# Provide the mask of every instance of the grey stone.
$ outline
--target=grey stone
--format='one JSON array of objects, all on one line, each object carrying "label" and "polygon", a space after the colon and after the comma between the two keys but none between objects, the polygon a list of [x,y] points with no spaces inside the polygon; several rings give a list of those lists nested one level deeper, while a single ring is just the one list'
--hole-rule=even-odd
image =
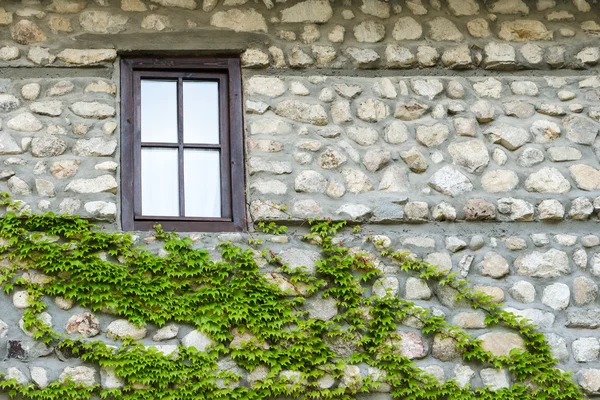
[{"label": "grey stone", "polygon": [[504,108],[506,116],[513,116],[521,119],[525,119],[529,118],[535,114],[535,107],[531,104],[518,100],[511,101],[502,103]]},{"label": "grey stone", "polygon": [[571,185],[567,179],[561,174],[559,170],[553,167],[545,167],[529,175],[529,176],[525,182],[525,189],[530,192],[549,193],[566,193],[570,191]]},{"label": "grey stone", "polygon": [[468,178],[458,171],[450,166],[444,166],[433,174],[429,180],[428,183],[432,188],[439,192],[449,196],[454,197],[473,190],[473,186]]},{"label": "grey stone", "polygon": [[301,122],[305,122],[320,126],[328,124],[328,118],[327,114],[321,105],[304,103],[296,100],[284,100],[277,105],[275,111],[276,114],[286,118]]},{"label": "grey stone", "polygon": [[573,341],[572,346],[573,356],[576,362],[585,362],[596,361],[600,353],[600,343],[597,338],[593,337],[586,337],[582,338],[579,338]]},{"label": "grey stone", "polygon": [[551,249],[544,253],[535,251],[526,255],[520,256],[516,259],[514,264],[517,272],[520,275],[525,275],[536,278],[547,278],[558,277],[562,275],[568,275],[571,271],[568,255],[563,251]]},{"label": "grey stone", "polygon": [[407,221],[412,222],[427,222],[429,218],[429,211],[428,204],[425,202],[412,201],[407,203],[404,207],[404,211],[406,216]]},{"label": "grey stone", "polygon": [[327,321],[331,319],[337,315],[337,307],[336,300],[332,298],[323,299],[321,298],[312,301],[308,303],[308,313],[310,318],[324,320],[322,321]]},{"label": "grey stone", "polygon": [[431,297],[432,293],[426,281],[416,278],[410,277],[406,279],[405,288],[405,293],[404,298],[408,300],[427,300]]},{"label": "grey stone", "polygon": [[21,132],[36,132],[42,129],[43,125],[39,119],[32,114],[28,112],[23,112],[10,119],[7,123],[7,127],[13,130]]},{"label": "grey stone", "polygon": [[452,142],[448,147],[448,151],[453,159],[453,163],[464,168],[471,173],[479,172],[489,164],[489,155],[486,147],[482,141],[474,139],[472,140],[461,142]]},{"label": "grey stone", "polygon": [[542,303],[555,310],[562,310],[566,309],[569,305],[570,299],[570,291],[569,287],[565,284],[561,283],[555,283],[545,287],[542,296]]},{"label": "grey stone", "polygon": [[475,375],[475,373],[469,366],[465,365],[456,365],[453,370],[454,374],[454,379],[457,383],[459,387],[463,388],[468,385]]},{"label": "grey stone", "polygon": [[397,297],[399,290],[399,283],[397,278],[393,277],[385,277],[377,280],[373,285],[372,292],[375,297],[382,298],[389,294],[392,297]]},{"label": "grey stone", "polygon": [[600,129],[600,125],[589,119],[579,116],[573,115],[562,120],[566,131],[566,137],[574,143],[586,145],[592,145]]},{"label": "grey stone", "polygon": [[530,134],[524,129],[519,127],[515,127],[504,123],[500,123],[489,128],[485,133],[489,138],[492,143],[497,143],[510,150],[515,150],[519,148],[530,141]]},{"label": "grey stone", "polygon": [[382,191],[391,192],[404,192],[408,191],[410,187],[409,183],[408,176],[406,169],[401,167],[397,165],[390,165],[383,171],[381,180],[378,189]]},{"label": "grey stone", "polygon": [[306,270],[309,274],[314,274],[315,270],[315,264],[320,258],[320,254],[316,252],[305,249],[295,248],[290,248],[282,251],[279,255],[283,263],[286,263],[288,267],[292,270],[296,270],[302,268]]},{"label": "grey stone", "polygon": [[544,155],[543,151],[537,148],[531,147],[526,147],[522,152],[518,160],[520,166],[528,168],[538,164],[544,161]]},{"label": "grey stone", "polygon": [[589,219],[594,210],[592,202],[588,199],[584,197],[579,197],[574,199],[573,199],[571,203],[571,207],[568,214],[569,218],[576,220],[585,220]]},{"label": "grey stone", "polygon": [[112,175],[103,175],[98,177],[90,179],[77,179],[73,180],[69,183],[65,189],[65,191],[70,191],[81,194],[88,193],[93,193],[108,192],[115,193],[118,185],[115,179]]},{"label": "grey stone", "polygon": [[567,311],[567,321],[566,326],[569,328],[578,328],[595,329],[600,327],[600,309],[581,309],[577,310]]}]

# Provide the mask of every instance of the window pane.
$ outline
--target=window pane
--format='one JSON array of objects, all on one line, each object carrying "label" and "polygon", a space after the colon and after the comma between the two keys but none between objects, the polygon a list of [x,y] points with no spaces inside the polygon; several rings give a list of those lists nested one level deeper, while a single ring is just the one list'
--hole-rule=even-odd
[{"label": "window pane", "polygon": [[185,201],[185,216],[192,217],[221,217],[220,154],[218,150],[207,150],[185,149],[184,154]]},{"label": "window pane", "polygon": [[172,143],[178,141],[177,108],[177,81],[153,80],[141,79],[141,138],[142,142],[167,142]]},{"label": "window pane", "polygon": [[141,154],[141,175],[142,197],[142,214],[148,216],[179,216],[179,190],[178,167],[178,149],[143,148]]},{"label": "window pane", "polygon": [[219,144],[219,99],[218,82],[198,81],[183,81],[184,135],[184,143],[194,143]]}]

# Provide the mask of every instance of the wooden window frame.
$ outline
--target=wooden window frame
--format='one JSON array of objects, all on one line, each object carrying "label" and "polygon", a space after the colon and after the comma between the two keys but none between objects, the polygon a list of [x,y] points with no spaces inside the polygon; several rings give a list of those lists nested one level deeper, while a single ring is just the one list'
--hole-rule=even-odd
[{"label": "wooden window frame", "polygon": [[[242,92],[240,60],[236,57],[227,58],[123,57],[120,64],[121,83],[121,221],[123,230],[132,231],[151,230],[155,224],[161,224],[164,230],[186,232],[230,232],[246,230],[245,205],[245,180],[243,140]],[[179,186],[180,216],[184,208],[183,155],[183,148],[212,149],[220,149],[221,197],[221,217],[187,217],[145,216],[141,214],[141,147],[177,148],[179,164]],[[140,84],[142,77],[177,79],[178,136],[178,143],[141,143],[141,95]],[[183,139],[183,98],[182,79],[219,80],[220,136],[220,145],[194,144],[184,144]]]}]

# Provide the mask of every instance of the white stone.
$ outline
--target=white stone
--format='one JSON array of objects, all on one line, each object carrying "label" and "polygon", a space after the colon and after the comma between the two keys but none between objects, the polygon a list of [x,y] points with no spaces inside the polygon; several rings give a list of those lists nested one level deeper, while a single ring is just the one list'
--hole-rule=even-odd
[{"label": "white stone", "polygon": [[120,319],[112,322],[107,326],[106,331],[107,336],[114,339],[126,337],[130,337],[135,340],[141,340],[146,336],[147,330],[145,327],[138,327],[128,321],[124,319]]},{"label": "white stone", "polygon": [[563,251],[555,249],[551,249],[544,253],[535,251],[526,255],[520,256],[515,260],[515,266],[516,270],[519,275],[527,275],[536,278],[551,278],[569,274],[571,270],[568,255]]},{"label": "white stone", "polygon": [[73,381],[74,383],[85,386],[92,386],[97,383],[96,378],[96,373],[94,369],[89,367],[81,366],[75,367],[66,367],[61,373],[59,377],[59,382],[64,383],[69,379]]},{"label": "white stone", "polygon": [[525,189],[530,192],[549,193],[554,193],[561,194],[569,192],[571,188],[571,185],[567,179],[561,174],[559,170],[553,167],[545,167],[536,172],[530,174],[525,183]]},{"label": "white stone", "polygon": [[473,190],[473,185],[467,177],[455,169],[450,166],[444,166],[432,175],[428,182],[429,186],[438,191],[449,196],[454,197]]},{"label": "white stone", "polygon": [[521,280],[515,283],[509,290],[509,292],[514,299],[519,302],[524,303],[533,303],[535,299],[536,291],[534,286],[529,282]]},{"label": "white stone", "polygon": [[65,191],[70,191],[83,194],[86,193],[93,193],[108,192],[115,193],[118,186],[115,178],[111,175],[103,175],[96,178],[88,179],[77,179],[73,180],[69,183],[65,189]]},{"label": "white stone", "polygon": [[16,131],[23,132],[36,132],[42,129],[43,125],[39,119],[38,119],[32,114],[28,112],[23,112],[9,120],[7,123],[7,127]]},{"label": "white stone", "polygon": [[252,8],[247,9],[232,9],[225,11],[221,11],[217,12],[211,16],[210,23],[213,26],[220,28],[229,29],[238,32],[268,32],[268,27],[262,14]]},{"label": "white stone", "polygon": [[570,298],[570,290],[568,285],[561,283],[555,283],[545,287],[543,291],[542,298],[542,303],[555,310],[565,310],[569,306]]}]

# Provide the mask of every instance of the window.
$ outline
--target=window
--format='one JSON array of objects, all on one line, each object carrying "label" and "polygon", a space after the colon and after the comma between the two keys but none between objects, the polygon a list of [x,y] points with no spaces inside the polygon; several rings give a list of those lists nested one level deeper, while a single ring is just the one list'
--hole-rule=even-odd
[{"label": "window", "polygon": [[240,63],[238,58],[123,58],[121,62],[121,127],[122,225],[124,230],[147,230],[160,223],[165,230],[187,231],[242,231],[245,226],[244,176]]}]

